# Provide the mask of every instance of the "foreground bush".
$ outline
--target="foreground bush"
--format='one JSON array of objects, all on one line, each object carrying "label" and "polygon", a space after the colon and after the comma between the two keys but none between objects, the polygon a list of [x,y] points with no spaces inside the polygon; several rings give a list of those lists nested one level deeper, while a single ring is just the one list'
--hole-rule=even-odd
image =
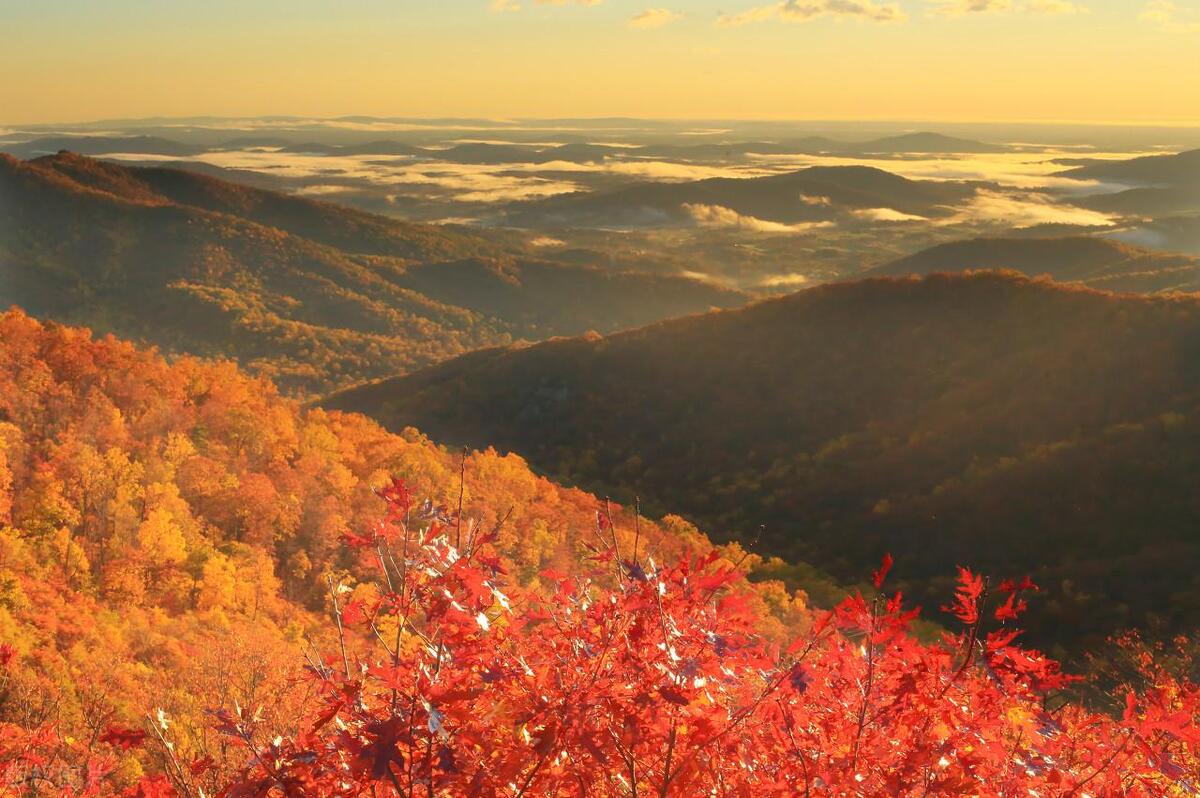
[{"label": "foreground bush", "polygon": [[[221,796],[721,796],[820,795],[1183,796],[1200,790],[1197,686],[1142,665],[1148,689],[1124,696],[1124,711],[1116,716],[1096,713],[1063,697],[1071,679],[1039,653],[1020,648],[1014,624],[1035,586],[1026,580],[993,585],[964,568],[949,609],[963,628],[934,644],[923,644],[907,633],[919,610],[905,608],[901,595],[850,596],[787,647],[765,642],[733,568],[719,566],[715,555],[660,566],[644,553],[636,529],[631,549],[601,514],[588,574],[542,573],[550,589],[541,594],[512,588],[489,546],[498,531],[468,525],[431,505],[416,506],[401,482],[385,490],[389,514],[368,536],[348,535],[346,543],[378,566],[377,586],[328,585],[339,646],[327,657],[311,657],[307,675],[318,689],[299,736],[264,739],[253,707],[213,714],[216,726],[244,751],[246,767]],[[105,795],[119,750],[148,745],[161,752],[162,770],[127,794],[201,796],[206,761],[186,761],[170,743],[170,719],[160,714],[143,729],[109,728],[85,769],[55,773],[52,731],[4,730],[0,763],[11,794]],[[881,590],[892,563],[888,557],[872,580]]]}]

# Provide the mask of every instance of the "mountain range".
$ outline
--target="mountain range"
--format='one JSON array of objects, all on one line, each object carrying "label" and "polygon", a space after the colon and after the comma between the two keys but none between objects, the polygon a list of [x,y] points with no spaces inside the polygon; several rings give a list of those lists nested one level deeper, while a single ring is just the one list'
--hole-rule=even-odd
[{"label": "mountain range", "polygon": [[1085,160],[1072,168],[1058,173],[1059,176],[1082,179],[1120,181],[1134,184],[1157,185],[1195,185],[1200,179],[1200,148],[1172,154],[1153,155],[1121,160]]},{"label": "mountain range", "polygon": [[685,277],[652,275],[552,262],[514,233],[406,223],[326,203],[237,184],[178,169],[125,167],[66,152],[25,162],[0,154],[0,202],[7,210],[0,224],[0,304],[21,306],[33,314],[109,332],[174,351],[234,358],[300,392],[318,391],[409,370],[484,345],[595,330],[612,331],[675,315],[743,304],[745,295]]},{"label": "mountain range", "polygon": [[753,154],[823,154],[862,155],[986,153],[1006,152],[1012,148],[931,132],[914,132],[859,142],[843,141],[821,136],[786,138],[774,141],[731,141],[697,144],[602,145],[576,141],[551,145],[492,142],[465,142],[444,146],[424,146],[408,141],[389,139],[332,143],[327,141],[299,141],[283,136],[238,136],[206,146],[178,141],[155,135],[63,135],[43,136],[7,145],[8,152],[20,157],[34,157],[66,150],[91,155],[118,153],[175,156],[194,156],[207,151],[262,147],[278,148],[285,152],[325,155],[403,155],[466,164],[542,163],[554,161],[595,162],[610,156],[699,159],[703,160],[737,158]]},{"label": "mountain range", "polygon": [[544,474],[626,501],[639,494],[651,512],[679,511],[722,537],[760,541],[761,551],[811,563],[847,580],[860,576],[887,551],[894,554],[906,588],[930,602],[949,586],[941,578],[962,563],[999,576],[1031,573],[1046,590],[1033,634],[1042,645],[1086,646],[1127,625],[1181,629],[1200,620],[1200,584],[1191,565],[1200,554],[1200,507],[1195,493],[1200,467],[1200,297],[1146,297],[1111,294],[1003,271],[831,284],[739,309],[663,322],[639,330],[476,352],[400,378],[352,389],[327,399],[326,407],[368,413],[396,430],[412,424],[445,443],[494,446],[519,453]]},{"label": "mountain range", "polygon": [[1059,282],[1077,282],[1105,290],[1142,293],[1200,290],[1200,257],[1149,250],[1101,237],[1070,236],[1051,238],[980,238],[946,243],[888,263],[864,273],[865,277],[924,275],[938,272],[1007,269],[1033,276],[1046,275]]},{"label": "mountain range", "polygon": [[784,224],[830,221],[847,212],[884,210],[928,218],[951,216],[955,211],[951,206],[973,197],[980,184],[954,181],[911,180],[877,168],[864,166],[815,166],[792,172],[755,178],[714,178],[680,183],[642,182],[609,190],[566,194],[508,205],[505,222],[520,227],[560,226],[644,226],[695,222],[698,209],[721,209],[762,221]]},{"label": "mountain range", "polygon": [[1059,177],[1119,184],[1127,187],[1122,190],[1108,193],[1092,194],[1069,198],[1073,204],[1104,212],[1131,215],[1159,216],[1200,212],[1200,150],[1192,150],[1174,154],[1146,156],[1125,160],[1105,160],[1085,161],[1071,169],[1058,173]]}]

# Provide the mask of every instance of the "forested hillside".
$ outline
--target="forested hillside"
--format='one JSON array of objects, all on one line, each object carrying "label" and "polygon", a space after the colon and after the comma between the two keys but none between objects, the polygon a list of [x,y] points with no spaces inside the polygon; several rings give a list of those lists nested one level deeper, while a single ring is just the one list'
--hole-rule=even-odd
[{"label": "forested hillside", "polygon": [[202,796],[627,795],[633,792],[681,796],[733,790],[746,795],[840,792],[956,795],[988,790],[1186,796],[1200,773],[1194,722],[1200,695],[1187,675],[1194,659],[1185,640],[1169,651],[1127,640],[1120,651],[1131,667],[1114,669],[1095,684],[1125,706],[1108,715],[1068,698],[1073,679],[1048,658],[1013,641],[1036,587],[1026,579],[994,582],[964,568],[947,606],[956,628],[939,642],[922,643],[912,633],[918,610],[886,592],[893,560],[885,556],[865,590],[816,615],[777,584],[749,585],[742,574],[758,562],[735,546],[715,550],[695,528],[675,516],[657,523],[532,475],[520,459],[488,451],[459,458],[411,431],[394,437],[364,418],[301,408],[232,366],[181,359],[173,365],[124,343],[33,320],[15,311],[0,317],[0,756],[0,790],[17,798],[198,798]]},{"label": "forested hillside", "polygon": [[232,358],[294,392],[314,392],[402,372],[486,345],[596,330],[613,331],[666,317],[744,303],[743,294],[682,277],[646,275],[545,261],[510,233],[481,234],[450,227],[402,223],[329,204],[234,184],[180,170],[125,167],[67,153],[25,162],[0,154],[0,306],[19,305],[36,316],[83,325],[175,352]]},{"label": "forested hillside", "polygon": [[[99,750],[99,740],[111,726],[141,727],[146,714],[163,708],[182,755],[216,760],[201,783],[210,789],[244,763],[242,749],[226,743],[205,711],[260,708],[259,731],[267,738],[296,732],[308,691],[295,681],[310,654],[333,643],[326,624],[330,579],[346,587],[341,602],[372,601],[374,587],[360,586],[373,565],[345,542],[374,528],[386,505],[375,492],[400,477],[414,494],[455,516],[461,500],[463,536],[490,534],[506,584],[540,591],[545,569],[571,571],[599,545],[597,514],[612,522],[620,539],[660,561],[713,550],[702,533],[675,516],[656,523],[533,475],[521,459],[489,450],[462,454],[441,449],[413,430],[393,436],[363,417],[302,409],[263,379],[243,375],[231,364],[211,364],[184,358],[173,364],[118,340],[92,338],[87,331],[37,323],[17,311],[0,316],[0,598],[0,772],[6,764],[4,723],[51,729]],[[805,602],[775,584],[749,588],[739,574],[737,582],[769,637],[805,627]],[[119,763],[125,779],[157,761],[131,753]],[[757,561],[735,548],[720,552],[744,571]]]},{"label": "forested hillside", "polygon": [[1036,641],[1079,649],[1126,625],[1185,630],[1200,620],[1200,585],[1193,571],[1200,511],[1194,487],[1200,477],[1200,302],[1193,296],[1147,298],[1113,295],[1000,272],[828,285],[738,310],[666,322],[631,332],[474,353],[413,375],[333,396],[328,407],[364,411],[396,429],[412,423],[445,443],[486,443],[527,456],[533,466],[559,480],[684,513],[722,537],[754,538],[760,526],[767,551],[853,577],[889,550],[905,565],[906,587],[933,605],[954,565],[969,562],[993,571],[1031,572],[1045,587],[1049,605],[1032,623]]}]

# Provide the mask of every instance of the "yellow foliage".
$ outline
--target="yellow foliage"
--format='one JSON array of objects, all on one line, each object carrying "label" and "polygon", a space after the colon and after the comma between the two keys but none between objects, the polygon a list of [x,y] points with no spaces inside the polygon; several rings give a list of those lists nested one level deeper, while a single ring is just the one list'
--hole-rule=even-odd
[{"label": "yellow foliage", "polygon": [[172,566],[182,563],[187,553],[186,543],[180,528],[169,510],[160,507],[152,510],[137,529],[137,544],[151,567]]},{"label": "yellow foliage", "polygon": [[203,611],[216,610],[232,607],[235,598],[237,570],[234,564],[223,554],[216,552],[205,561],[198,589],[197,608]]}]

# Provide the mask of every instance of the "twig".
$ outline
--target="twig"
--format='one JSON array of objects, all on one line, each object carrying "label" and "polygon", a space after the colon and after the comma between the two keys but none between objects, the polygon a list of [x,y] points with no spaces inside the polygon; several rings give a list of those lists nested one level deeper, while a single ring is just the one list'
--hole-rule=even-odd
[{"label": "twig", "polygon": [[345,643],[345,638],[340,606],[333,585],[332,576],[327,574],[326,579],[333,607],[335,620],[338,633],[339,645],[343,661],[344,671],[346,678],[350,678],[350,671],[347,653]]},{"label": "twig", "polygon": [[460,481],[456,522],[456,527],[455,546],[456,550],[461,548],[461,540],[462,518],[465,487],[465,476],[466,460],[468,451],[467,447],[463,447],[460,463]]}]

